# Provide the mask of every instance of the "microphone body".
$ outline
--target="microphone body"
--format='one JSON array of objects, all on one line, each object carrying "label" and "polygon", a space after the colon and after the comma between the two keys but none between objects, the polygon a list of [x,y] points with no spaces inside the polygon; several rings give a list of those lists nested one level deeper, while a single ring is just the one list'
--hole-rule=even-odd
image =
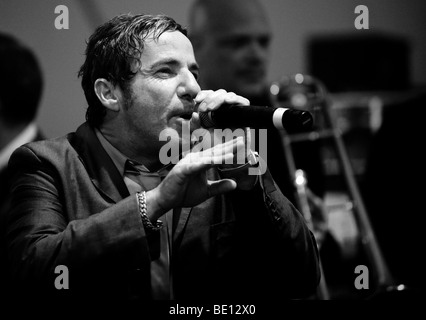
[{"label": "microphone body", "polygon": [[244,106],[231,104],[231,105],[226,104],[215,110],[199,113],[200,117],[201,126],[205,128],[229,128],[248,127],[260,129],[266,129],[271,128],[288,131],[289,133],[305,131],[311,129],[313,124],[313,118],[310,112],[301,110],[286,108],[276,108],[265,106]]}]

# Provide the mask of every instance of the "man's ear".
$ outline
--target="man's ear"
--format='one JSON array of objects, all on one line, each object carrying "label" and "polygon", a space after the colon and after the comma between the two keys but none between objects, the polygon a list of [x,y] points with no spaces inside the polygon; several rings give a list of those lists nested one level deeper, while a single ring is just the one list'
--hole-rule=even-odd
[{"label": "man's ear", "polygon": [[103,78],[100,78],[95,81],[94,85],[94,89],[97,96],[101,103],[108,109],[112,111],[118,112],[120,108],[119,104],[118,93],[114,85],[109,81]]}]

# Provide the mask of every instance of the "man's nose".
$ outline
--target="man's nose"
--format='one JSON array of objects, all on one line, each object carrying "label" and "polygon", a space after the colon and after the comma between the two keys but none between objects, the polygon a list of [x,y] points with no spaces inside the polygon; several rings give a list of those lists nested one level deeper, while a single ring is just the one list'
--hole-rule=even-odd
[{"label": "man's nose", "polygon": [[251,41],[247,47],[247,56],[251,58],[252,59],[260,60],[262,61],[267,60],[268,56],[268,48],[259,41],[255,40]]},{"label": "man's nose", "polygon": [[198,83],[196,78],[192,72],[188,71],[187,72],[186,71],[182,77],[182,79],[181,84],[178,90],[178,93],[180,97],[188,99],[193,100],[201,89]]}]

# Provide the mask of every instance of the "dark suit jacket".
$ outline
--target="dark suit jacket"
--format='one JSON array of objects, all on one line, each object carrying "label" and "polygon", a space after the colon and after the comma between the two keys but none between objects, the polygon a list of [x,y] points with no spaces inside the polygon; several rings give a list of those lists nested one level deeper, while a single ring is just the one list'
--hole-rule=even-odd
[{"label": "dark suit jacket", "polygon": [[[12,182],[12,171],[7,167],[0,171],[0,295],[4,295],[7,277],[6,270],[6,262],[4,237],[4,233],[6,225],[6,215],[9,210],[10,206],[10,200],[11,196],[10,194]],[[40,140],[45,139],[44,134],[38,129],[36,136],[32,141],[36,141]]]},{"label": "dark suit jacket", "polygon": [[[84,300],[102,299],[102,301],[132,299],[145,301],[150,298],[149,273],[150,261],[157,258],[158,236],[154,235],[147,237],[140,218],[135,195],[130,196],[122,177],[102,147],[93,130],[88,124],[83,124],[76,132],[60,138],[28,144],[16,150],[11,159],[10,166],[14,173],[12,200],[12,209],[8,217],[7,242],[11,279],[19,297],[25,292],[30,299],[48,294],[58,297],[76,298]],[[215,197],[193,208],[176,209],[175,216],[171,265],[176,299],[204,300],[209,299],[225,299],[300,298],[314,293],[319,280],[318,257],[316,244],[301,215],[276,187],[271,176],[266,172],[257,188],[249,192],[238,191]],[[66,265],[69,271],[69,289],[56,290],[54,284],[56,277],[55,267],[59,265]],[[214,169],[209,172],[210,178],[219,177]]]},{"label": "dark suit jacket", "polygon": [[[11,169],[10,171],[7,167],[2,170],[0,170],[0,217],[3,216],[3,212],[4,212],[8,211],[10,198],[10,189],[12,181],[11,180]],[[36,141],[45,139],[45,136],[39,131],[38,131],[34,140],[31,141]]]}]

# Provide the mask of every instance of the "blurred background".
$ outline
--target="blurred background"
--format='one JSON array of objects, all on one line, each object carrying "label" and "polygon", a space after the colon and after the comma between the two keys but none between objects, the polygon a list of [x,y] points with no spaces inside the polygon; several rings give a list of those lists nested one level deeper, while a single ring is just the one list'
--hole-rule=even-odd
[{"label": "blurred background", "polygon": [[[124,0],[120,1],[84,0],[47,0],[43,1],[19,0],[15,1],[1,0],[0,5],[0,30],[14,35],[32,48],[38,56],[45,75],[46,84],[41,103],[38,120],[47,136],[54,137],[73,130],[84,120],[85,102],[77,75],[78,70],[83,61],[85,45],[85,41],[99,24],[120,13],[167,13],[184,25],[188,25],[188,11],[192,0]],[[309,39],[315,35],[338,35],[347,33],[356,36],[366,36],[375,32],[386,33],[403,38],[407,46],[406,66],[410,83],[418,85],[426,83],[426,43],[425,39],[426,21],[426,3],[421,0],[412,0],[408,2],[401,0],[374,1],[330,0],[317,1],[313,0],[264,0],[264,5],[270,17],[274,36],[272,47],[271,67],[269,76],[271,80],[277,80],[283,75],[309,71],[310,52],[309,47]],[[369,10],[369,30],[356,30],[354,26],[356,15],[354,11],[358,4],[366,5]],[[69,29],[56,30],[54,23],[55,19],[58,15],[54,12],[57,5],[65,5],[69,10]],[[351,68],[362,59],[358,53],[348,56],[341,52],[339,63]],[[387,50],[376,42],[376,46],[386,51],[386,55],[395,53]],[[371,47],[363,49],[367,52],[375,49]],[[360,50],[364,44],[359,43]],[[334,81],[342,82],[339,78]],[[368,76],[366,69],[364,75]],[[338,47],[338,42],[333,45]]]},{"label": "blurred background", "polygon": [[[323,168],[327,179],[327,192],[325,198],[328,228],[336,240],[337,251],[341,258],[336,265],[333,260],[323,261],[326,277],[330,279],[331,298],[350,299],[370,295],[354,287],[355,267],[360,264],[368,266],[372,276],[378,281],[382,255],[393,276],[389,284],[403,284],[418,289],[425,284],[422,240],[420,236],[424,223],[423,192],[424,166],[422,121],[426,106],[423,92],[426,82],[426,2],[422,0],[367,0],[362,2],[351,0],[263,0],[263,4],[270,18],[274,38],[271,44],[271,58],[268,79],[283,92],[289,84],[287,76],[310,75],[326,90],[319,104],[329,109],[332,119],[331,135],[344,143],[343,158],[332,142],[324,142],[321,146]],[[85,119],[86,104],[77,73],[84,59],[85,42],[97,26],[118,14],[132,13],[168,14],[184,25],[188,25],[188,10],[193,0],[107,0],[47,0],[43,1],[21,0],[0,0],[0,31],[13,35],[31,48],[39,59],[44,76],[45,84],[36,121],[46,137],[52,138],[75,130]],[[69,29],[55,29],[55,7],[65,5],[69,11]],[[356,17],[355,8],[361,4],[367,7],[369,16],[368,29],[357,30],[354,24]],[[347,190],[347,174],[355,182],[361,198],[352,199],[351,190]],[[374,240],[378,240],[381,250],[378,258]],[[306,94],[305,104],[310,107],[308,91],[301,91]],[[367,227],[363,220],[363,211],[368,212]],[[373,244],[371,240],[370,222],[374,229]],[[361,216],[356,212],[361,202]],[[348,163],[350,167],[349,173],[344,169]],[[323,114],[317,117],[321,124]]]}]

